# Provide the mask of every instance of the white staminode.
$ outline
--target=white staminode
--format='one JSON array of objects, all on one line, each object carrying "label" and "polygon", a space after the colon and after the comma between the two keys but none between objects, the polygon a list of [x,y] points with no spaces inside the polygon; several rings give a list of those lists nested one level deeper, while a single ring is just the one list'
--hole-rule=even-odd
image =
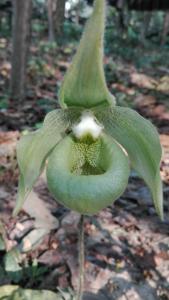
[{"label": "white staminode", "polygon": [[89,112],[84,112],[81,117],[81,121],[77,124],[73,126],[72,130],[77,139],[80,139],[89,134],[90,135],[94,138],[92,139],[97,139],[100,135],[103,129],[103,126],[98,124],[95,120],[94,116]]}]

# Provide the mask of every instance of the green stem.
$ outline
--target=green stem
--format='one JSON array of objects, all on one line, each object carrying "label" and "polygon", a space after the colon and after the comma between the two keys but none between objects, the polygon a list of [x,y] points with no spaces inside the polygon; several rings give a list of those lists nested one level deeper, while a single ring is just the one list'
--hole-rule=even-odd
[{"label": "green stem", "polygon": [[84,277],[84,215],[81,215],[79,225],[79,280],[78,285],[77,300],[82,300],[83,295]]}]

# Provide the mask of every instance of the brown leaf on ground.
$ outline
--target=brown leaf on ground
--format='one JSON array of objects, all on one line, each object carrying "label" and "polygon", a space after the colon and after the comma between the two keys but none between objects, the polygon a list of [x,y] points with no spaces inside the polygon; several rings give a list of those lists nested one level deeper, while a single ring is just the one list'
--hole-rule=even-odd
[{"label": "brown leaf on ground", "polygon": [[18,131],[10,131],[8,132],[0,132],[0,165],[5,167],[6,168],[10,168],[13,163],[15,159],[16,151],[16,144],[18,139],[20,135]]},{"label": "brown leaf on ground", "polygon": [[162,145],[166,150],[169,154],[169,135],[163,134],[161,134],[160,137],[160,141]]},{"label": "brown leaf on ground", "polygon": [[86,271],[85,290],[89,292],[96,293],[106,285],[111,278],[112,276],[112,272],[108,269],[103,269],[99,268],[94,265],[90,263],[88,263],[86,270]]},{"label": "brown leaf on ground", "polygon": [[80,214],[76,213],[78,212],[71,211],[66,214],[66,215],[63,219],[61,223],[62,227],[68,232],[70,233],[71,232],[76,232],[78,228],[79,220],[80,222]]},{"label": "brown leaf on ground", "polygon": [[130,75],[131,83],[139,87],[140,88],[152,89],[156,89],[156,88],[158,84],[158,82],[153,78],[144,74],[140,73],[133,73]]},{"label": "brown leaf on ground", "polygon": [[141,107],[148,107],[153,105],[157,102],[156,101],[155,97],[154,97],[150,95],[139,94],[135,99],[134,102],[136,106],[136,107],[140,108]]},{"label": "brown leaf on ground", "polygon": [[8,78],[10,77],[11,65],[12,64],[7,61],[5,61],[1,64],[0,69],[0,73],[3,77]]},{"label": "brown leaf on ground", "polygon": [[[169,112],[164,104],[159,104],[153,103],[153,100],[148,104],[149,98],[152,96],[147,96],[148,98],[147,98],[144,103],[144,100],[142,101],[136,99],[136,106],[139,110],[144,116],[153,118],[153,121],[158,125],[159,129],[161,129],[159,125],[159,120],[161,123],[165,123],[169,122]],[[150,101],[151,101],[151,97],[150,99]],[[146,102],[147,100],[147,104]]]},{"label": "brown leaf on ground", "polygon": [[49,229],[49,230],[58,228],[58,220],[53,216],[45,203],[36,193],[32,191],[27,198],[23,206],[23,210],[33,218],[35,219],[35,227],[40,228],[45,228]]},{"label": "brown leaf on ground", "polygon": [[58,61],[57,64],[60,69],[68,70],[67,69],[69,68],[70,64],[70,62],[62,61]]},{"label": "brown leaf on ground", "polygon": [[169,113],[167,113],[165,105],[161,104],[159,105],[158,105],[155,107],[154,108],[152,112],[152,116],[153,116],[157,117],[161,119],[168,118],[169,121]]},{"label": "brown leaf on ground", "polygon": [[165,76],[163,76],[160,80],[157,86],[157,90],[163,92],[163,93],[167,93],[168,95],[169,91],[169,76],[167,75]]},{"label": "brown leaf on ground", "polygon": [[158,253],[154,256],[154,259],[157,266],[162,265],[160,264],[165,263],[165,261],[169,261],[169,253],[166,251],[162,251]]},{"label": "brown leaf on ground", "polygon": [[64,263],[64,258],[60,250],[49,250],[44,253],[38,258],[38,262],[42,263],[46,265],[53,266],[59,265]]},{"label": "brown leaf on ground", "polygon": [[33,230],[24,237],[20,245],[19,246],[19,250],[23,253],[25,253],[34,250],[39,245],[40,245],[44,238],[49,232],[49,230],[45,228],[38,228]]},{"label": "brown leaf on ground", "polygon": [[161,174],[162,178],[165,182],[169,184],[169,135],[161,134],[160,136],[160,140],[163,150],[163,154],[161,166]]},{"label": "brown leaf on ground", "polygon": [[114,83],[113,85],[112,83],[112,88],[114,88],[118,90],[119,91],[131,96],[135,94],[136,91],[132,88],[129,88],[123,85],[118,83]]},{"label": "brown leaf on ground", "polygon": [[69,254],[67,251],[66,255],[64,255],[66,261],[71,273],[71,285],[73,286],[74,290],[77,290],[79,277],[78,259],[78,257],[77,253],[73,255],[72,255],[71,251]]}]

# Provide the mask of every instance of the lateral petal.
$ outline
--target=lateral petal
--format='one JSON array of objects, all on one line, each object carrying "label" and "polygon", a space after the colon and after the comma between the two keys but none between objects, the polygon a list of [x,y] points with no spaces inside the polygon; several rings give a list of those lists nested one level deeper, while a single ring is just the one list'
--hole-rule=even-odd
[{"label": "lateral petal", "polygon": [[104,125],[106,133],[109,134],[123,146],[127,151],[131,161],[132,166],[145,181],[150,189],[153,199],[156,210],[162,220],[163,218],[163,201],[162,184],[159,171],[162,152],[158,134],[155,128],[150,121],[146,120],[140,115],[132,109],[120,107],[116,106],[116,107],[103,110],[96,110],[96,116],[100,122]]}]

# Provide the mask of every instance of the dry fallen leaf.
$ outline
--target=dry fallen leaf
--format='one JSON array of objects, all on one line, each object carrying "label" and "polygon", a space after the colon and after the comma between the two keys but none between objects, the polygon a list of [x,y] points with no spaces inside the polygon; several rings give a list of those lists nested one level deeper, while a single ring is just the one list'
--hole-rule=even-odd
[{"label": "dry fallen leaf", "polygon": [[150,95],[139,94],[135,99],[134,102],[137,108],[138,107],[145,107],[149,106],[148,107],[153,105],[157,102],[156,101],[155,97],[154,97]]},{"label": "dry fallen leaf", "polygon": [[15,158],[16,152],[16,144],[18,139],[20,135],[18,131],[10,131],[8,132],[0,132],[0,165],[5,167],[6,168],[10,168],[13,164]]},{"label": "dry fallen leaf", "polygon": [[35,219],[35,227],[38,228],[45,228],[49,230],[58,228],[58,220],[52,215],[50,211],[45,204],[45,202],[41,199],[39,197],[33,190],[29,195],[25,202],[23,206],[24,211],[30,215],[31,217]]},{"label": "dry fallen leaf", "polygon": [[114,83],[113,85],[112,83],[112,88],[114,88],[121,92],[122,92],[128,95],[134,95],[136,91],[132,88],[129,88],[123,85],[118,83]]},{"label": "dry fallen leaf", "polygon": [[45,235],[49,233],[49,229],[43,228],[38,228],[33,230],[24,238],[19,246],[19,250],[24,253],[31,251],[37,247],[42,241],[45,236]]},{"label": "dry fallen leaf", "polygon": [[151,89],[155,89],[157,87],[158,83],[155,79],[151,77],[144,74],[138,73],[133,73],[129,76],[131,76],[131,83],[138,86],[138,87],[142,88]]},{"label": "dry fallen leaf", "polygon": [[169,93],[169,76],[163,76],[160,80],[157,86],[157,90],[165,93]]}]

